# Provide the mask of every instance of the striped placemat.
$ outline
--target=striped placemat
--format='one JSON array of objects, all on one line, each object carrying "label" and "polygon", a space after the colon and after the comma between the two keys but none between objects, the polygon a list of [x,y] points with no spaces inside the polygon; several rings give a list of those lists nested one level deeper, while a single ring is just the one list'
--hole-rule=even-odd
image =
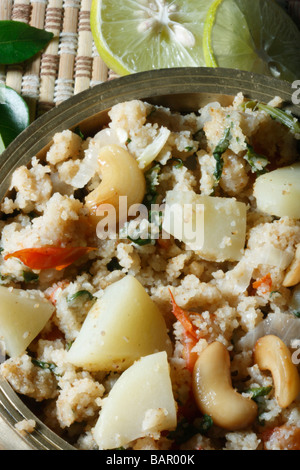
[{"label": "striped placemat", "polygon": [[[55,37],[49,44],[46,49],[33,60],[25,64],[13,66],[0,66],[0,82],[12,87],[25,98],[29,105],[32,120],[36,117],[77,93],[116,77],[113,71],[109,70],[99,55],[94,44],[90,26],[90,12],[92,0],[0,0],[0,20],[15,20],[25,22],[38,28],[45,29],[53,33]],[[277,0],[290,14],[299,25],[300,18],[300,0]]]}]

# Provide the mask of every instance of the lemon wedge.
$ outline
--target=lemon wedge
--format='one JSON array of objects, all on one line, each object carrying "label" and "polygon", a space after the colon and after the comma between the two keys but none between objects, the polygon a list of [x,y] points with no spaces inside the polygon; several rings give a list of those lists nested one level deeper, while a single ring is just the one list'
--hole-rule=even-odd
[{"label": "lemon wedge", "polygon": [[273,0],[214,0],[210,5],[205,21],[203,35],[203,50],[206,66],[211,67],[221,67],[238,69],[268,75],[288,81],[293,81],[300,78],[300,32],[298,28],[285,11]]},{"label": "lemon wedge", "polygon": [[202,41],[204,22],[212,0],[93,0],[91,11],[91,27],[94,41],[100,55],[108,67],[120,75],[124,75],[147,70],[178,67],[198,67],[205,66]]}]

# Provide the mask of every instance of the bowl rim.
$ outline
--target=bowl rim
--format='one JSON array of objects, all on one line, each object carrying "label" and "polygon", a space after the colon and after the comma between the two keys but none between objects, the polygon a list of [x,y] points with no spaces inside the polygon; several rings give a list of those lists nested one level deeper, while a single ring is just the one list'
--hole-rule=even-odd
[{"label": "bowl rim", "polygon": [[[147,71],[121,77],[97,85],[73,96],[39,117],[14,140],[0,156],[0,199],[2,200],[9,186],[9,179],[16,167],[22,165],[25,158],[29,162],[28,154],[32,157],[50,141],[55,132],[74,127],[79,123],[96,114],[111,108],[114,104],[133,99],[139,99],[144,100],[166,96],[194,94],[223,95],[234,97],[237,93],[242,92],[246,98],[263,101],[270,100],[276,96],[280,96],[288,107],[295,115],[300,116],[300,107],[290,102],[293,91],[291,83],[266,76],[232,69],[192,67],[155,70]],[[0,375],[0,415],[9,426],[13,428],[16,423],[24,419],[33,419],[37,422],[36,429],[30,434],[22,437],[33,450],[72,450],[76,449],[52,431],[31,412],[4,378]]]}]

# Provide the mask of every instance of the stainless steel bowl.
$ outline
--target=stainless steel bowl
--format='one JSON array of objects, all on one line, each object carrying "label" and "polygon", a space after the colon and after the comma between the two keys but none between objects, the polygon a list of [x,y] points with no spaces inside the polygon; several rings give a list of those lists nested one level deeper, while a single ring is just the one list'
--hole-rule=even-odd
[{"label": "stainless steel bowl", "polygon": [[[296,115],[300,117],[300,106],[292,103],[292,95],[294,91],[291,84],[268,77],[230,69],[190,68],[178,68],[144,72],[106,82],[91,89],[74,96],[36,120],[21,134],[13,142],[0,157],[0,199],[3,198],[8,189],[12,172],[20,165],[28,164],[33,156],[43,157],[49,145],[54,134],[65,129],[72,129],[79,125],[85,135],[92,135],[108,121],[107,112],[114,104],[133,99],[142,99],[154,104],[160,104],[182,112],[189,112],[196,111],[204,105],[212,101],[218,101],[223,105],[229,105],[237,93],[242,92],[246,98],[267,102],[275,96],[279,96],[285,101],[285,107],[289,109]],[[70,450],[74,448],[50,430],[29,410],[7,382],[0,376],[0,416],[12,430],[15,424],[24,419],[35,419],[37,423],[36,430],[22,438],[25,446],[35,450]],[[10,442],[10,448],[20,445],[17,440],[17,433],[13,433],[16,442]]]}]

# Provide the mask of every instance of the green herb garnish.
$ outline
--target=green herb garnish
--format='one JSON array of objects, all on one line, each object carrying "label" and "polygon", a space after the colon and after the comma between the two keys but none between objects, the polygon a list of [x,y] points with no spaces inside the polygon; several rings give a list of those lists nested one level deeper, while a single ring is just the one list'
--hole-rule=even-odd
[{"label": "green herb garnish", "polygon": [[206,435],[213,425],[213,419],[208,415],[203,415],[200,419],[196,419],[193,423],[189,422],[186,418],[183,418],[179,421],[176,429],[168,434],[167,438],[175,441],[176,444],[181,444],[187,441],[195,435],[198,434]]},{"label": "green herb garnish", "polygon": [[69,351],[74,341],[75,340],[73,340],[69,341],[66,345],[66,350]]},{"label": "green herb garnish", "polygon": [[297,318],[300,318],[300,311],[293,311],[293,315]]},{"label": "green herb garnish", "polygon": [[244,157],[251,167],[252,171],[258,174],[261,174],[265,172],[265,167],[270,163],[268,159],[260,154],[256,153],[251,145],[247,144],[247,153]]},{"label": "green herb garnish", "polygon": [[[85,290],[81,290],[71,295],[67,298],[67,302],[70,303],[71,303],[78,299],[78,298],[86,298],[90,301],[95,299],[95,298],[89,291]],[[83,300],[85,299],[81,299]]]},{"label": "green herb garnish", "polygon": [[143,246],[151,244],[153,244],[153,240],[149,238],[144,239],[140,238],[134,239],[129,236],[127,236],[128,239],[139,246]]},{"label": "green herb garnish", "polygon": [[213,425],[213,420],[210,415],[205,414],[197,424],[197,428],[200,434],[204,434],[204,435],[210,430]]},{"label": "green herb garnish", "polygon": [[32,358],[31,360],[34,365],[43,369],[46,370],[48,369],[49,370],[55,374],[56,364],[42,361]]},{"label": "green herb garnish", "polygon": [[182,159],[178,158],[175,158],[175,157],[171,159],[171,162],[176,162],[175,168],[178,169],[183,167],[183,163],[184,164]]},{"label": "green herb garnish", "polygon": [[279,122],[289,129],[295,134],[300,134],[300,124],[298,120],[293,117],[293,116],[282,110],[278,108],[275,108],[269,105],[258,103],[257,105],[258,109],[264,111],[268,114],[275,120]]},{"label": "green herb garnish", "polygon": [[250,109],[254,110],[254,111],[258,109],[265,112],[273,119],[284,125],[284,126],[288,128],[295,134],[300,134],[300,124],[299,120],[292,115],[281,109],[262,103],[255,101],[248,101],[242,105],[244,109]]},{"label": "green herb garnish", "polygon": [[223,137],[216,147],[213,153],[213,155],[216,161],[216,168],[214,174],[215,177],[217,181],[217,182],[221,179],[224,164],[223,155],[228,148],[230,143],[231,137],[231,128],[227,128]]},{"label": "green herb garnish", "polygon": [[23,271],[22,273],[24,281],[24,282],[28,283],[33,282],[37,282],[39,279],[39,275],[31,271]]},{"label": "green herb garnish", "polygon": [[74,130],[74,133],[78,135],[83,141],[84,139],[84,135],[81,131],[81,130],[79,126],[76,126]]},{"label": "green herb garnish", "polygon": [[168,439],[175,441],[176,444],[181,444],[187,441],[197,433],[197,431],[194,427],[187,419],[184,418],[179,421],[175,430],[170,432],[167,436]]},{"label": "green herb garnish", "polygon": [[111,272],[117,270],[122,270],[122,266],[119,263],[118,258],[114,257],[113,257],[110,262],[106,265],[107,269]]},{"label": "green herb garnish", "polygon": [[257,398],[264,397],[268,395],[271,391],[272,390],[272,386],[267,386],[269,387],[261,387],[251,388],[246,391],[246,393],[250,393],[251,395],[251,400],[252,398],[255,402],[257,399]]},{"label": "green herb garnish", "polygon": [[146,194],[144,198],[143,203],[148,209],[151,208],[151,205],[156,203],[157,198],[158,194],[156,188],[159,184],[158,179],[161,169],[161,164],[157,163],[147,171],[145,172],[146,186]]}]

